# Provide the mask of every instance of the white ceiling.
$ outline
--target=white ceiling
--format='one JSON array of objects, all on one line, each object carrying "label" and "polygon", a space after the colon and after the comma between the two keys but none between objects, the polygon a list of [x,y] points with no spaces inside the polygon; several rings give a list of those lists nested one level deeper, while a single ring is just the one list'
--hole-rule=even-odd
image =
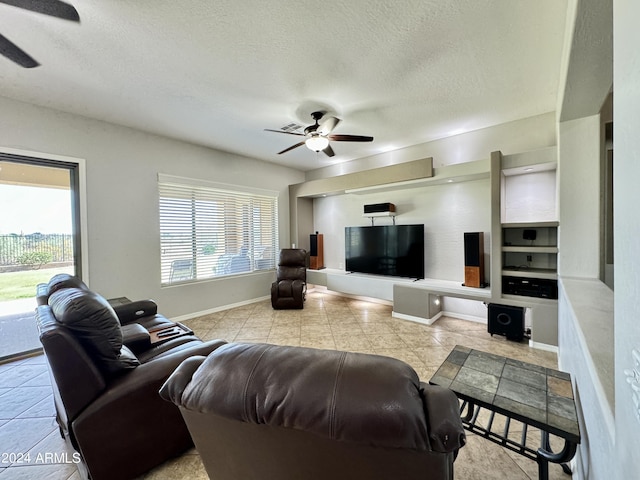
[{"label": "white ceiling", "polygon": [[[556,110],[568,0],[327,0],[323,1],[197,0],[182,2],[163,0],[72,0],[82,20],[78,24],[0,4],[0,32],[43,64],[38,68],[24,69],[0,56],[0,95],[298,168],[308,170]],[[278,129],[292,122],[307,126],[313,122],[309,114],[316,109],[326,110],[343,120],[333,132],[375,136],[373,143],[331,143],[337,155],[331,159],[301,147],[280,156],[277,152],[299,141],[297,137],[262,131],[266,128]]]}]

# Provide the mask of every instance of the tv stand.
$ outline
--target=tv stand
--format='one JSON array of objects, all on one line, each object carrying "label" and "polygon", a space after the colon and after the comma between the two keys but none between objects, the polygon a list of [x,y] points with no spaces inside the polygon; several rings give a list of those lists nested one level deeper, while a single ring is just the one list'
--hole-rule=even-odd
[{"label": "tv stand", "polygon": [[436,301],[442,296],[454,297],[479,301],[487,303],[491,301],[491,290],[487,288],[476,288],[464,287],[458,282],[454,281],[431,279],[416,279],[356,273],[333,269],[327,269],[320,271],[307,270],[307,283],[324,286],[329,290],[350,295],[375,298],[393,303],[393,316],[422,323],[431,324],[440,316],[441,310]]}]

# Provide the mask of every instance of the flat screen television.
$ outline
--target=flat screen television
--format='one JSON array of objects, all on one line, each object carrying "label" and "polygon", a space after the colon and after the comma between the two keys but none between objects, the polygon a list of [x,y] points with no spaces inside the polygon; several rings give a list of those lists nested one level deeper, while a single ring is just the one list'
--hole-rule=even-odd
[{"label": "flat screen television", "polygon": [[354,226],[345,228],[345,266],[347,271],[383,275],[414,278],[420,279],[424,278],[424,225],[420,224],[410,225]]}]

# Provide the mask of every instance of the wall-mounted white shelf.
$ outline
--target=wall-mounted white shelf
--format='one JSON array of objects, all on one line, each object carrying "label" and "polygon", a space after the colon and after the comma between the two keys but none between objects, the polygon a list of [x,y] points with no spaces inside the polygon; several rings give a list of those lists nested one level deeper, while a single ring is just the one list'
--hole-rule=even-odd
[{"label": "wall-mounted white shelf", "polygon": [[397,216],[397,212],[373,212],[371,213],[367,213],[363,214],[363,217],[369,218],[378,217],[393,217]]},{"label": "wall-mounted white shelf", "polygon": [[357,194],[361,195],[373,193],[382,193],[402,189],[418,188],[455,183],[465,182],[486,179],[490,178],[490,168],[488,160],[477,160],[479,161],[468,162],[444,166],[433,169],[433,176],[424,178],[382,185],[370,186],[344,190],[348,194]]},{"label": "wall-mounted white shelf", "polygon": [[559,221],[544,221],[542,222],[525,222],[503,223],[502,226],[504,228],[509,228],[513,229],[518,228],[524,228],[531,229],[547,227],[559,227]]},{"label": "wall-mounted white shelf", "polygon": [[524,253],[558,253],[558,248],[554,246],[503,246],[502,249],[503,252]]},{"label": "wall-mounted white shelf", "polygon": [[397,212],[393,211],[386,211],[384,212],[377,212],[365,213],[364,212],[363,217],[368,218],[371,220],[371,225],[374,226],[374,218],[388,217],[392,218],[393,222],[393,225],[395,225],[395,217],[397,216]]},{"label": "wall-mounted white shelf", "polygon": [[527,278],[549,279],[553,280],[557,279],[557,271],[554,269],[530,268],[503,268],[502,273],[503,276],[507,276]]}]

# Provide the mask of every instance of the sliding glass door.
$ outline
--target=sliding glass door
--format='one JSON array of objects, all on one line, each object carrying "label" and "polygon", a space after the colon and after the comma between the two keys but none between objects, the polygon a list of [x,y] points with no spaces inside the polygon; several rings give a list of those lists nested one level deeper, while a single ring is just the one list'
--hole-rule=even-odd
[{"label": "sliding glass door", "polygon": [[34,317],[36,287],[38,283],[45,283],[56,273],[68,273],[81,276],[81,257],[78,186],[78,164],[10,154],[0,153],[0,360],[27,354],[40,348]]}]

